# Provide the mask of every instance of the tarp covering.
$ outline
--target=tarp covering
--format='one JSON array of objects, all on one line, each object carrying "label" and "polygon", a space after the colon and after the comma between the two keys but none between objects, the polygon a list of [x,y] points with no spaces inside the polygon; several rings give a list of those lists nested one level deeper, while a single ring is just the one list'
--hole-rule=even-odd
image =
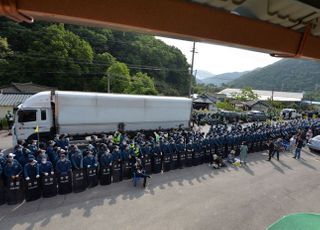
[{"label": "tarp covering", "polygon": [[319,230],[320,228],[320,214],[306,213],[296,213],[298,214],[293,214],[285,216],[280,219],[267,228],[267,230]]}]

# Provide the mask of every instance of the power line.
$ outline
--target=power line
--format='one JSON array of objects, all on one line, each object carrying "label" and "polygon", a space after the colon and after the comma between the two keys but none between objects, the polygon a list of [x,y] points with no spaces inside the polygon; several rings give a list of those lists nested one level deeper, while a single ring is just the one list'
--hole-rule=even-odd
[{"label": "power line", "polygon": [[[95,61],[89,62],[85,59],[74,59],[70,57],[62,58],[64,57],[53,57],[51,58],[47,56],[35,55],[34,54],[26,56],[22,54],[12,54],[14,55],[9,55],[6,57],[11,58],[19,58],[43,60],[58,60],[67,61],[79,64],[91,65],[98,66],[105,66],[109,65],[105,62],[99,61]],[[170,71],[183,72],[187,72],[187,69],[179,68],[175,68],[159,67],[155,66],[139,65],[131,64],[123,62],[120,62],[126,64],[127,67],[131,69],[153,70],[156,71]]]}]

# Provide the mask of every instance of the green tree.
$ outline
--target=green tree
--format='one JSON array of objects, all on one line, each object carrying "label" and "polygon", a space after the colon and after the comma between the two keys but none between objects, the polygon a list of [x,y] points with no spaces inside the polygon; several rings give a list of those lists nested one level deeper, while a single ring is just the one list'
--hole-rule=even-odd
[{"label": "green tree", "polygon": [[238,100],[241,101],[253,101],[258,99],[259,98],[258,94],[254,93],[251,87],[245,87],[243,88],[242,88],[240,93],[234,93],[233,97]]},{"label": "green tree", "polygon": [[9,47],[9,45],[6,38],[4,38],[0,37],[0,77],[1,81],[5,79],[1,79],[1,75],[2,77],[8,70],[10,63],[8,60],[8,58],[12,56],[13,54],[12,50]]},{"label": "green tree", "polygon": [[152,95],[157,95],[158,92],[157,91],[155,88],[153,80],[146,74],[145,73],[137,72],[132,78],[131,85],[127,90],[126,92],[132,94]]},{"label": "green tree", "polygon": [[216,104],[217,108],[225,110],[231,111],[235,110],[234,106],[228,101],[223,101],[225,102],[217,102]]},{"label": "green tree", "polygon": [[69,31],[65,30],[63,24],[55,24],[48,27],[42,28],[40,35],[31,45],[26,54],[21,56],[26,62],[25,71],[32,80],[37,83],[57,86],[61,89],[65,89],[86,90],[86,84],[89,79],[88,75],[93,58],[93,51],[89,43],[83,40],[78,36]]},{"label": "green tree", "polygon": [[122,93],[126,91],[126,90],[130,88],[131,82],[130,73],[128,68],[126,64],[119,62],[114,62],[108,69],[106,73],[107,76],[105,76],[110,78],[110,84],[111,92],[116,93]]}]

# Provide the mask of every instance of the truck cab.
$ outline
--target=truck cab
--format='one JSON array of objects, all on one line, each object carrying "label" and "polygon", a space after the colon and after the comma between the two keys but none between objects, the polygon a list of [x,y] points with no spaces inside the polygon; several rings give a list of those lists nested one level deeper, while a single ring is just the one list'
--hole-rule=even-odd
[{"label": "truck cab", "polygon": [[50,92],[43,92],[38,94],[34,95],[29,98],[22,104],[18,106],[18,109],[15,114],[15,120],[13,128],[13,140],[14,144],[19,140],[38,139],[38,131],[40,136],[49,135],[52,127],[53,123],[52,111],[50,101]]}]

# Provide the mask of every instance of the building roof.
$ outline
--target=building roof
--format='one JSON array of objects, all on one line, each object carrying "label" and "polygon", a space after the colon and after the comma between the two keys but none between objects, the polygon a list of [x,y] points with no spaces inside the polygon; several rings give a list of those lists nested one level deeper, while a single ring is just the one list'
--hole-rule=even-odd
[{"label": "building roof", "polygon": [[32,96],[32,94],[0,94],[0,106],[16,106],[22,103],[28,98]]},{"label": "building roof", "polygon": [[203,95],[197,95],[197,98],[196,98],[192,101],[198,103],[202,103],[211,104],[217,102],[217,100],[214,96],[206,94],[201,94]]},{"label": "building roof", "polygon": [[39,92],[46,91],[54,90],[55,88],[50,87],[41,85],[35,84],[31,82],[26,82],[28,83],[12,83],[9,85],[0,87],[0,92],[5,93],[13,94],[17,93],[28,94],[34,94]]},{"label": "building roof", "polygon": [[[260,90],[253,90],[254,93],[258,94],[259,97],[258,100],[266,101],[269,99],[271,99],[273,93],[273,100],[276,101],[281,101],[286,102],[284,101],[293,102],[297,102],[301,101],[303,97],[303,93],[293,92],[272,91]],[[227,88],[218,93],[226,95],[226,97],[231,98],[233,97],[233,94],[242,92],[241,91],[241,89]]]}]

